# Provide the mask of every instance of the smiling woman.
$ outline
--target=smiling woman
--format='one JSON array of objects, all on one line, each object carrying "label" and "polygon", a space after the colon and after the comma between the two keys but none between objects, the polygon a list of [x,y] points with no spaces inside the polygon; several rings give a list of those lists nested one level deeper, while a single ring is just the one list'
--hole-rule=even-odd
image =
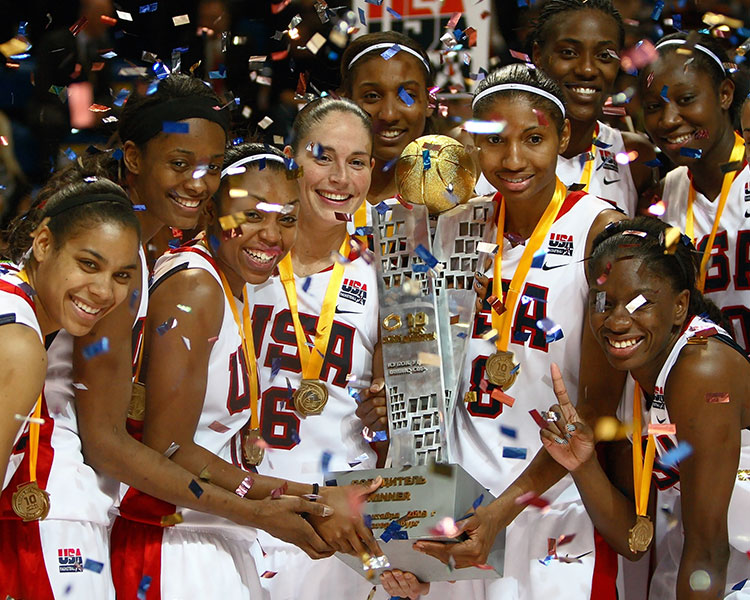
[{"label": "smiling woman", "polygon": [[[138,271],[139,226],[124,190],[107,179],[44,189],[44,199],[12,224],[8,235],[10,263],[3,265],[0,281],[0,354],[4,367],[0,383],[0,464],[4,465],[3,493],[0,497],[0,544],[4,551],[24,539],[32,558],[23,559],[18,553],[0,565],[3,592],[15,597],[51,598],[54,590],[62,591],[66,584],[57,575],[56,564],[45,570],[45,552],[39,539],[39,521],[58,509],[61,498],[47,491],[47,465],[52,459],[48,443],[54,429],[48,407],[41,394],[47,363],[44,339],[63,328],[75,336],[85,335],[103,318],[125,300]],[[71,523],[61,527],[46,522],[45,533],[56,548],[67,541],[66,534],[74,535],[91,557],[106,560],[106,529],[99,530],[85,523]],[[105,597],[110,586],[94,573],[76,580],[77,590],[84,595]],[[27,417],[36,401],[33,417]]]}]

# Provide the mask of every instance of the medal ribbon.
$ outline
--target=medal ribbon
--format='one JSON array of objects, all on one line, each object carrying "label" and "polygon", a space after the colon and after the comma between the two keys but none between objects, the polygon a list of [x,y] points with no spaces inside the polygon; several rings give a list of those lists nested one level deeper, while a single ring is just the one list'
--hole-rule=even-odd
[{"label": "medal ribbon", "polygon": [[[299,318],[297,295],[291,256],[287,254],[278,266],[281,281],[285,291],[294,326],[302,372],[302,379],[308,379],[319,380],[321,370],[329,341],[336,304],[343,276],[345,266],[338,260],[333,264],[332,274],[327,287],[318,321],[314,342],[314,352],[309,349],[304,331]],[[338,253],[345,258],[348,254],[350,239],[347,233]]]},{"label": "medal ribbon", "polygon": [[[369,202],[365,199],[360,206],[354,213],[354,220],[355,234],[357,229],[366,227],[367,219],[367,211],[369,207]],[[358,240],[366,245],[368,241],[366,235],[354,235]]]},{"label": "medal ribbon", "polygon": [[253,336],[252,323],[250,316],[249,305],[246,293],[246,283],[243,287],[242,299],[243,303],[242,319],[241,321],[230,286],[224,274],[219,269],[219,273],[226,298],[229,304],[242,341],[242,348],[249,376],[251,419],[250,426],[254,431],[259,428],[257,367]]},{"label": "medal ribbon", "polygon": [[[513,276],[504,302],[505,310],[501,315],[492,309],[492,327],[499,333],[496,344],[499,351],[507,351],[509,345],[512,316],[523,284],[530,269],[534,254],[541,246],[548,232],[556,218],[566,196],[567,190],[564,184],[557,177],[555,191],[551,200],[527,242],[522,256]],[[505,202],[501,197],[496,241],[498,248],[494,261],[493,294],[497,299],[502,299],[502,251],[504,238]]]},{"label": "medal ribbon", "polygon": [[638,516],[647,516],[648,502],[651,486],[651,482],[655,452],[655,436],[649,433],[644,460],[642,446],[641,399],[640,386],[636,383],[634,392],[633,411],[632,462],[633,460],[634,495],[636,511]]},{"label": "medal ribbon", "polygon": [[[730,188],[735,178],[739,171],[729,171],[724,176],[722,184],[720,196],[712,229],[708,240],[704,250],[700,266],[700,277],[697,283],[700,291],[704,289],[707,272],[708,262],[723,211],[726,204]],[[691,180],[689,189],[686,220],[686,235],[695,242],[694,235],[694,219],[693,206],[695,198],[695,190]],[[735,139],[734,144],[729,161],[730,163],[742,160],[744,153],[744,139],[735,132]]]},{"label": "medal ribbon", "polygon": [[[596,161],[596,147],[592,140],[592,144],[589,153],[591,160],[586,160],[583,170],[580,183],[584,184],[583,191],[587,193],[589,192],[589,187],[591,180],[593,170],[593,166]],[[597,139],[599,128],[598,122],[596,123],[593,139]]]},{"label": "medal ribbon", "polygon": [[[36,482],[37,478],[37,469],[40,427],[39,422],[30,421],[29,424],[29,482]],[[37,420],[41,418],[42,394],[40,394],[36,402],[32,417]],[[23,268],[15,275],[27,284],[30,285],[28,276]]]}]

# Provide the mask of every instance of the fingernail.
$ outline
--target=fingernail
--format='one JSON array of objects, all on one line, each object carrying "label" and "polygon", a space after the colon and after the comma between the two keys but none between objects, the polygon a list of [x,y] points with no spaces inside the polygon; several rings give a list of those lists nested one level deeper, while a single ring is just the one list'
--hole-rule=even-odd
[{"label": "fingernail", "polygon": [[570,437],[572,437],[570,433],[565,433],[564,436],[565,439],[568,440],[572,438]]},{"label": "fingernail", "polygon": [[325,506],[324,506],[322,514],[323,517],[327,517],[333,515],[334,511],[331,507]]},{"label": "fingernail", "polygon": [[557,436],[554,436],[554,441],[559,444],[566,444],[567,442],[563,439]]},{"label": "fingernail", "polygon": [[576,426],[573,424],[568,423],[566,426],[566,430],[569,432],[573,432],[576,431]]},{"label": "fingernail", "polygon": [[482,277],[482,274],[479,272],[477,271],[474,273],[475,277]]}]

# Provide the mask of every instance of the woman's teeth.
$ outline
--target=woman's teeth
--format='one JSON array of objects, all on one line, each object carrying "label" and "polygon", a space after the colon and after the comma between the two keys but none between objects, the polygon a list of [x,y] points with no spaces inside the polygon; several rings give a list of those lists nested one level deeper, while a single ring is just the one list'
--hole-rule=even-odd
[{"label": "woman's teeth", "polygon": [[328,192],[322,193],[324,192],[318,192],[318,194],[325,198],[329,200],[341,202],[350,198],[352,196],[349,194],[339,194]]},{"label": "woman's teeth", "polygon": [[401,134],[401,130],[385,130],[380,132],[380,136],[387,138],[394,138]]},{"label": "woman's teeth", "polygon": [[268,263],[273,260],[275,255],[267,253],[262,251],[251,249],[244,249],[244,251],[251,257],[258,262],[264,263]]},{"label": "woman's teeth", "polygon": [[592,95],[598,92],[595,88],[583,87],[571,87],[570,89],[576,93],[578,94],[587,95]]},{"label": "woman's teeth", "polygon": [[681,144],[686,142],[693,138],[693,132],[687,134],[683,134],[679,136],[666,138],[668,143],[673,144]]},{"label": "woman's teeth", "polygon": [[626,340],[611,340],[613,339],[608,340],[610,344],[614,347],[619,349],[631,347],[638,343],[641,338],[634,338]]},{"label": "woman's teeth", "polygon": [[530,175],[526,176],[516,178],[502,177],[501,178],[501,179],[507,182],[512,183],[520,183],[528,179],[532,176]]},{"label": "woman's teeth", "polygon": [[92,315],[96,315],[100,313],[102,309],[100,308],[98,309],[84,303],[74,298],[73,297],[73,302],[79,309],[88,314]]},{"label": "woman's teeth", "polygon": [[187,208],[196,208],[200,205],[201,201],[199,200],[189,199],[177,196],[172,196],[175,202]]}]

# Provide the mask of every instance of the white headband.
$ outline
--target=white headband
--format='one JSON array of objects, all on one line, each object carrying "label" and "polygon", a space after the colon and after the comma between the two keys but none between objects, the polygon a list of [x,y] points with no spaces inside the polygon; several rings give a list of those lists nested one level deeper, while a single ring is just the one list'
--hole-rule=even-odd
[{"label": "white headband", "polygon": [[520,83],[503,83],[489,87],[476,95],[472,102],[472,110],[479,100],[488,95],[504,91],[513,90],[523,91],[541,96],[553,102],[561,111],[563,118],[565,117],[565,109],[563,104],[557,97],[542,89],[532,86]]},{"label": "white headband", "polygon": [[229,173],[232,171],[248,163],[264,159],[280,162],[286,164],[283,158],[277,155],[268,153],[263,153],[245,157],[233,163],[221,171],[221,176],[222,180],[227,174],[238,174],[245,171],[240,171],[236,173]]},{"label": "white headband", "polygon": [[404,51],[416,57],[425,67],[429,75],[431,71],[429,64],[418,52],[413,49],[403,45],[395,43],[390,43],[386,42],[384,43],[380,43],[369,46],[360,52],[349,62],[348,67],[350,69],[354,63],[366,54],[375,50],[382,50],[391,48],[395,46],[401,51]]},{"label": "white headband", "polygon": [[[714,60],[720,68],[722,72],[726,73],[725,67],[719,57],[713,52],[705,46],[698,44],[694,44],[692,47],[702,52]],[[688,40],[678,39],[670,39],[658,43],[655,47],[657,50],[663,46],[672,45],[685,45]]]}]

